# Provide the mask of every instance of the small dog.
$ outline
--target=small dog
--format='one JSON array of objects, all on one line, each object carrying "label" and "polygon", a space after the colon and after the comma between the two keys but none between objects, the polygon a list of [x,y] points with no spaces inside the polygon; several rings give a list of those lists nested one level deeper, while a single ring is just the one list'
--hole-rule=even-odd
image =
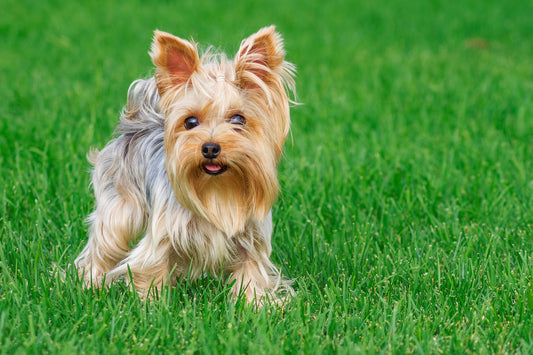
[{"label": "small dog", "polygon": [[141,295],[148,296],[150,290],[184,277],[199,278],[208,273],[227,273],[234,283],[230,292],[235,299],[242,291],[249,303],[255,299],[261,303],[266,297],[278,301],[293,294],[290,281],[284,279],[270,260],[272,226],[271,207],[278,194],[277,166],[290,126],[289,94],[294,92],[294,66],[286,61],[282,38],[272,26],[260,30],[242,42],[234,60],[228,60],[225,55],[207,52],[200,58],[195,44],[161,31],[155,31],[150,54],[157,71],[152,79],[135,81],[129,89],[127,105],[121,116],[117,129],[118,136],[110,141],[100,152],[92,152],[88,158],[94,166],[92,179],[96,200],[95,210],[89,217],[89,241],[74,263],[86,286],[100,287],[105,275],[106,283],[121,277],[132,283]]}]

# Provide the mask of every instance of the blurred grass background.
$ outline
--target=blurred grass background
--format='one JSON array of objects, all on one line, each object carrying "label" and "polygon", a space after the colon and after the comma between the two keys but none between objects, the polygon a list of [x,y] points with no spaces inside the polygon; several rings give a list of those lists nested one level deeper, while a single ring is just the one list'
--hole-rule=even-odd
[{"label": "blurred grass background", "polygon": [[[529,1],[328,1],[271,1],[267,3],[215,1],[104,2],[24,1],[1,0],[0,38],[0,353],[142,352],[257,353],[352,353],[356,352],[483,353],[531,352],[533,348],[532,318],[533,230],[533,65],[533,4]],[[144,302],[119,285],[103,291],[85,292],[69,270],[63,283],[53,271],[53,262],[66,269],[87,241],[83,220],[93,207],[86,156],[91,146],[102,148],[111,136],[131,81],[154,74],[147,51],[155,28],[235,54],[241,40],[265,25],[275,24],[285,39],[288,60],[296,64],[298,100],[304,104],[292,110],[293,128],[280,169],[282,194],[274,209],[274,261],[294,280],[298,295],[284,309],[268,308],[256,313],[240,303],[233,305],[226,296],[228,287],[222,280],[211,278],[165,290],[160,301]]]}]

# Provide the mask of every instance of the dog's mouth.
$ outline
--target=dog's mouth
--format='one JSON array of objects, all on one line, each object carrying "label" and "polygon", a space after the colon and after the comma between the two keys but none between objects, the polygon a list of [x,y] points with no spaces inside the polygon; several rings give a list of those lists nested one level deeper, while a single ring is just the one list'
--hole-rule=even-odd
[{"label": "dog's mouth", "polygon": [[206,173],[213,176],[222,174],[223,173],[227,170],[227,166],[213,163],[208,163],[203,165],[203,168]]}]

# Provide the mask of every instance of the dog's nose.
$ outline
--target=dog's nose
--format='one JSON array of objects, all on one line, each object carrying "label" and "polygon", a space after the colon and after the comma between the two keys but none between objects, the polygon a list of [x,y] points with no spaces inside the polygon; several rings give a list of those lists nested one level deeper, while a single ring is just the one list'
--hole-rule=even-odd
[{"label": "dog's nose", "polygon": [[202,146],[202,153],[205,158],[209,159],[213,159],[217,157],[220,154],[221,148],[219,144],[210,142],[211,143],[204,143]]}]

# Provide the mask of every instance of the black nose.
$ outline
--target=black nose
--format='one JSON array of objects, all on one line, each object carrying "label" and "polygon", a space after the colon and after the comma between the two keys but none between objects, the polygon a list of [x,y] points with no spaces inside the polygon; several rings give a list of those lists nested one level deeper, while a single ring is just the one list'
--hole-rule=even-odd
[{"label": "black nose", "polygon": [[204,143],[202,146],[202,153],[205,158],[209,159],[213,159],[217,157],[220,153],[221,149],[220,145],[216,143]]}]

